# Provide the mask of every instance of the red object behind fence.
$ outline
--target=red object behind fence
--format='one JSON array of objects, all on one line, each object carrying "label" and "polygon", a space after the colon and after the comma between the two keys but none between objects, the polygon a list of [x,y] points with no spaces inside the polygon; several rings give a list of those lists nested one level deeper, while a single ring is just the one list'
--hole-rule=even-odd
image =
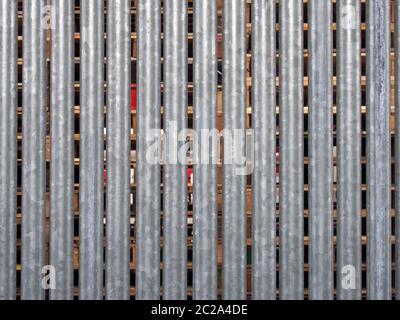
[{"label": "red object behind fence", "polygon": [[136,110],[136,98],[137,100],[136,95],[137,97],[136,90],[136,84],[132,84],[131,87],[131,110]]}]

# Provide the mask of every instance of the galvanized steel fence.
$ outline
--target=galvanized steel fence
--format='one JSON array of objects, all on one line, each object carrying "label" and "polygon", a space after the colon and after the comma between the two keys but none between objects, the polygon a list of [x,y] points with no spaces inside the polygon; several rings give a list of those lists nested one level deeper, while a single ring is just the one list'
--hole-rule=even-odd
[{"label": "galvanized steel fence", "polygon": [[400,149],[400,1],[362,0],[78,0],[0,0],[0,299],[229,299],[400,299],[400,158],[394,152]]}]

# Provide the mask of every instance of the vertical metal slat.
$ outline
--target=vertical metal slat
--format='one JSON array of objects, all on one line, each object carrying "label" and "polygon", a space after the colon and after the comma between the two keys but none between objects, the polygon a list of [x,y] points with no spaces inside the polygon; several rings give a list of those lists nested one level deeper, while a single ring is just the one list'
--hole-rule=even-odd
[{"label": "vertical metal slat", "polygon": [[361,40],[360,23],[361,5],[359,0],[346,0],[337,2],[337,126],[337,171],[338,177],[337,186],[337,298],[341,300],[353,300],[361,298],[361,179],[361,53]]},{"label": "vertical metal slat", "polygon": [[23,140],[22,159],[23,163],[22,184],[22,251],[21,298],[25,300],[38,300],[44,298],[44,291],[41,285],[42,276],[41,272],[45,262],[45,202],[46,180],[46,148],[45,144],[46,136],[46,85],[47,81],[46,68],[46,30],[43,26],[42,15],[46,2],[42,0],[24,0],[23,5],[23,37],[24,41],[23,48]]},{"label": "vertical metal slat", "polygon": [[73,125],[74,115],[74,0],[53,0],[54,20],[54,29],[52,30],[51,47],[51,125],[50,199],[50,263],[56,270],[55,289],[50,290],[50,298],[60,300],[73,299],[73,221],[74,217],[73,208],[74,176],[74,146],[73,141],[74,129]]},{"label": "vertical metal slat", "polygon": [[0,258],[0,300],[10,300],[16,298],[16,198],[17,177],[16,172],[17,151],[16,147],[17,129],[17,65],[18,55],[17,40],[18,32],[17,9],[17,0],[1,0],[0,3]]},{"label": "vertical metal slat", "polygon": [[280,146],[280,235],[279,278],[280,300],[304,299],[303,255],[304,251],[303,236],[303,201],[303,181],[304,177],[303,156],[303,34],[303,0],[289,0],[279,2],[280,14],[280,48],[280,110],[279,114]]},{"label": "vertical metal slat", "polygon": [[[218,216],[217,199],[217,169],[216,164],[212,162],[212,156],[202,148],[194,148],[194,156],[195,161],[194,170],[193,203],[193,300],[216,300],[218,282],[217,275],[217,220]],[[217,106],[217,0],[194,0],[194,59],[193,63],[194,73],[194,93],[194,131],[199,133],[203,130],[216,130]]]},{"label": "vertical metal slat", "polygon": [[[160,34],[161,28],[160,1],[137,0],[137,99],[138,103],[137,112],[137,173],[136,180],[137,184],[136,203],[136,242],[137,262],[136,277],[137,299],[159,299],[160,295],[160,166],[156,155],[152,154],[152,146],[156,143],[154,139],[159,139],[160,121],[160,107],[161,43]],[[150,161],[155,158],[155,162]]]},{"label": "vertical metal slat", "polygon": [[81,11],[80,24],[81,31],[80,56],[81,60],[80,79],[81,88],[80,96],[80,179],[79,207],[80,211],[79,291],[80,299],[98,300],[103,298],[103,229],[104,207],[104,80],[104,32],[104,1],[90,0],[81,1]]},{"label": "vertical metal slat", "polygon": [[254,169],[252,177],[252,225],[253,229],[252,264],[252,298],[256,300],[271,300],[276,299],[276,5],[275,0],[254,0],[252,4],[252,107],[255,152],[254,161]]},{"label": "vertical metal slat", "polygon": [[131,4],[131,0],[117,0],[108,2],[107,31],[107,159],[106,236],[106,299],[129,299],[130,295],[130,161],[131,97]]},{"label": "vertical metal slat", "polygon": [[163,237],[164,241],[163,250],[163,300],[186,300],[187,256],[187,185],[187,167],[183,162],[187,159],[181,159],[179,151],[185,142],[177,139],[187,127],[187,1],[175,0],[165,0],[164,5],[164,108],[164,126],[166,137],[166,162],[164,166],[163,193]]},{"label": "vertical metal slat", "polygon": [[333,164],[332,151],[333,138],[332,129],[333,121],[332,116],[333,92],[332,83],[332,0],[312,0],[308,2],[309,32],[309,59],[308,63],[309,91],[308,95],[309,117],[309,154],[310,158],[309,173],[309,250],[310,262],[309,277],[309,298],[315,300],[333,300],[333,182]]},{"label": "vertical metal slat", "polygon": [[246,282],[247,252],[246,235],[246,177],[239,172],[235,162],[245,153],[246,125],[246,0],[223,1],[223,128],[237,141],[229,145],[224,137],[222,189],[223,249],[223,264],[222,271],[223,289],[222,296],[223,300],[246,299],[247,291]]},{"label": "vertical metal slat", "polygon": [[374,300],[391,299],[392,294],[391,269],[391,144],[390,128],[391,106],[391,61],[390,56],[391,46],[390,42],[391,32],[391,18],[390,11],[391,1],[369,0],[367,4],[367,236],[368,240],[367,247],[367,297]]}]

